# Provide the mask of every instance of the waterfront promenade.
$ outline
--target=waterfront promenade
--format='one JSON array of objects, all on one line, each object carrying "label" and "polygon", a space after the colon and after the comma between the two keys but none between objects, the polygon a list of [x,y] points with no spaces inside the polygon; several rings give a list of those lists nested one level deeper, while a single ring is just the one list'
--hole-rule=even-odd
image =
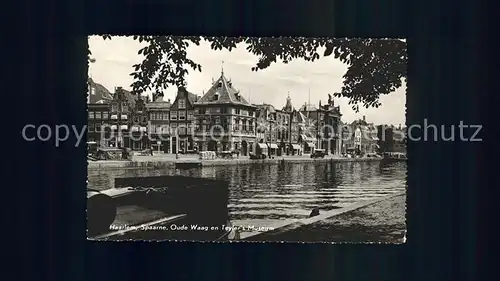
[{"label": "waterfront promenade", "polygon": [[283,162],[292,163],[317,162],[331,161],[334,162],[355,162],[380,161],[382,158],[346,158],[330,155],[325,156],[325,158],[310,158],[310,155],[292,156],[275,156],[274,159],[270,158],[259,160],[255,160],[251,159],[247,156],[242,156],[232,159],[224,159],[200,160],[198,155],[179,155],[179,159],[177,159],[175,154],[156,154],[154,155],[144,156],[134,155],[131,160],[122,160],[114,161],[108,160],[92,161],[88,161],[88,169],[139,168],[160,168],[175,167],[176,164],[183,163],[191,163],[203,166],[234,165],[242,165],[259,163],[264,164],[278,164]]},{"label": "waterfront promenade", "polygon": [[285,221],[280,224],[272,225],[267,226],[272,230],[260,232],[249,232],[240,234],[240,239],[248,241],[255,241],[320,242],[361,243],[371,242],[378,243],[395,243],[400,244],[406,242],[406,192],[366,201],[362,201],[341,209],[325,212],[318,216],[306,219],[291,221]]}]

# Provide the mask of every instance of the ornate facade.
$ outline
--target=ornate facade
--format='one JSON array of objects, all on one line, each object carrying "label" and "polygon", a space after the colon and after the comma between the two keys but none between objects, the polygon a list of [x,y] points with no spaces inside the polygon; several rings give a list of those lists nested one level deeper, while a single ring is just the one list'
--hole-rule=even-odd
[{"label": "ornate facade", "polygon": [[240,151],[242,155],[247,155],[252,152],[255,144],[256,123],[256,119],[255,115],[256,107],[250,104],[224,75],[223,70],[220,77],[213,82],[211,88],[195,103],[196,109],[196,117],[195,134],[198,147],[200,151],[232,151],[236,150]]}]

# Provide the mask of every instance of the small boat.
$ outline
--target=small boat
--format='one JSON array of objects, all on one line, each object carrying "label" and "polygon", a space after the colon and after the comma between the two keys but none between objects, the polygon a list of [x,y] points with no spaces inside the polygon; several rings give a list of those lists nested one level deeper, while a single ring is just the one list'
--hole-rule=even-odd
[{"label": "small boat", "polygon": [[406,161],[407,159],[407,157],[405,153],[395,152],[385,152],[384,155],[384,160],[402,161]]},{"label": "small boat", "polygon": [[115,178],[115,188],[101,191],[90,188],[87,189],[87,235],[90,240],[180,240],[203,241],[222,241],[230,238],[234,231],[228,219],[228,182],[211,179],[176,176],[161,176],[153,177]]}]

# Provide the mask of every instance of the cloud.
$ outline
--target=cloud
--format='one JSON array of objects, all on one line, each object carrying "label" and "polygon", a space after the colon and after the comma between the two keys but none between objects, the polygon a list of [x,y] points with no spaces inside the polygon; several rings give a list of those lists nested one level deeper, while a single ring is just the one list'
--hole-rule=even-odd
[{"label": "cloud", "polygon": [[[211,50],[208,43],[202,42],[199,46],[191,45],[188,49],[188,56],[203,67],[201,72],[190,69],[186,78],[189,91],[200,95],[211,87],[212,78],[216,79],[220,76],[223,66],[225,76],[231,78],[234,86],[244,97],[248,97],[252,103],[269,103],[280,109],[285,105],[286,97],[289,92],[294,107],[298,108],[310,99],[311,103],[318,104],[320,99],[324,105],[328,98],[328,94],[340,91],[342,84],[342,78],[348,67],[332,56],[322,58],[313,62],[308,62],[302,59],[297,59],[287,64],[278,62],[263,70],[255,71],[250,71],[259,59],[247,51],[244,44],[240,44],[232,51],[223,50],[217,51]],[[134,79],[129,75],[133,70],[132,65],[141,62],[142,56],[136,53],[144,44],[139,43],[131,38],[123,36],[104,41],[99,37],[90,37],[89,44],[92,54],[97,61],[90,65],[90,71],[94,80],[103,85],[111,91],[118,86],[129,88]],[[405,124],[405,107],[406,99],[405,86],[388,95],[384,95],[380,99],[382,106],[378,108],[360,108],[360,113],[354,113],[346,98],[335,98],[335,103],[341,107],[343,121],[349,122],[366,116],[367,121],[382,124]],[[166,99],[175,97],[176,89],[170,86],[165,92]]]}]

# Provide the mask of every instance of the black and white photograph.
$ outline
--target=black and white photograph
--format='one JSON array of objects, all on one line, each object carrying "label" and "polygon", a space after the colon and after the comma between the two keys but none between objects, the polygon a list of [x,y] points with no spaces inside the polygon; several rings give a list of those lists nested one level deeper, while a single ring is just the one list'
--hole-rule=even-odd
[{"label": "black and white photograph", "polygon": [[135,36],[89,35],[87,115],[86,141],[88,169],[87,198],[87,238],[91,240],[114,241],[164,241],[334,243],[378,243],[401,244],[406,242],[407,153],[406,101],[407,53],[405,39],[273,37]]}]

